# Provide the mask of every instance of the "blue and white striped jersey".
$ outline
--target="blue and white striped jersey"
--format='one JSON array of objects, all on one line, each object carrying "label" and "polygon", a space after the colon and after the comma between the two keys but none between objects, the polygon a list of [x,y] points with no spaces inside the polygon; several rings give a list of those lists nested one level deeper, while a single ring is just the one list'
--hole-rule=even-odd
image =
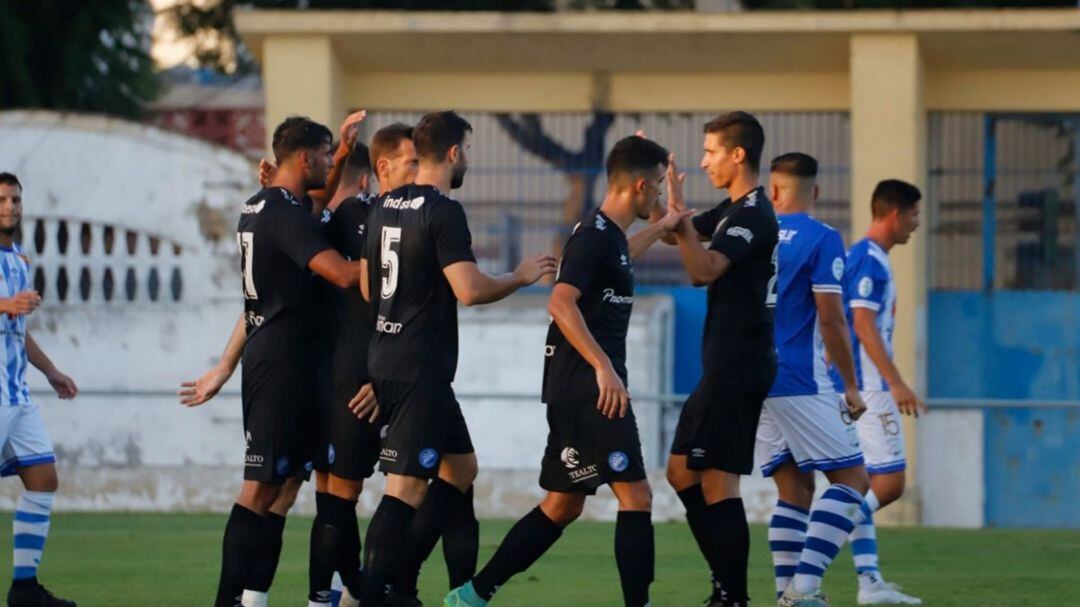
[{"label": "blue and white striped jersey", "polygon": [[894,355],[892,339],[895,326],[896,300],[896,290],[888,253],[868,237],[852,246],[847,256],[847,268],[844,279],[845,307],[851,335],[859,389],[866,391],[889,391],[889,386],[862,346],[854,330],[853,319],[853,308],[864,308],[876,312],[876,326],[890,358]]},{"label": "blue and white striped jersey", "polygon": [[[3,329],[3,338],[0,349],[3,354],[0,370],[0,406],[18,406],[30,403],[30,397],[26,379],[28,360],[26,346],[26,315],[12,316],[4,314],[0,316],[0,325]],[[31,284],[28,261],[19,246],[15,244],[10,248],[0,247],[0,298],[10,298],[21,292],[31,288]]]},{"label": "blue and white striped jersey", "polygon": [[778,360],[778,372],[769,396],[795,396],[836,393],[828,371],[823,340],[820,332],[814,292],[842,294],[842,280],[844,276],[845,258],[842,239],[836,230],[804,213],[777,215],[779,228],[778,261],[774,334]]}]

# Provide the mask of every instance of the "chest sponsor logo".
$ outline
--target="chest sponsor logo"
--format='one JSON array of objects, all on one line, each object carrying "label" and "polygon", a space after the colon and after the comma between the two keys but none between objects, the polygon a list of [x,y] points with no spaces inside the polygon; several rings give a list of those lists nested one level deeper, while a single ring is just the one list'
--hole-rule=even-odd
[{"label": "chest sponsor logo", "polygon": [[749,229],[739,226],[734,226],[727,229],[726,234],[730,236],[743,238],[747,243],[752,242],[753,234]]},{"label": "chest sponsor logo", "polygon": [[246,204],[242,206],[241,213],[242,215],[257,214],[261,212],[264,209],[266,202],[264,199],[255,204]]},{"label": "chest sponsor logo", "polygon": [[779,229],[778,239],[781,244],[789,244],[793,241],[797,234],[799,230],[789,229]]},{"label": "chest sponsor logo", "polygon": [[845,265],[844,258],[838,257],[834,259],[832,266],[832,272],[836,280],[841,280],[843,276]]},{"label": "chest sponsor logo", "polygon": [[382,333],[394,335],[399,334],[403,327],[403,323],[397,322],[391,322],[386,320],[385,316],[379,315],[377,319],[376,327],[376,331]]},{"label": "chest sponsor logo", "polygon": [[629,305],[633,304],[634,296],[616,295],[614,288],[606,288],[603,292],[602,300],[606,302],[618,305]]},{"label": "chest sponsor logo", "polygon": [[425,204],[425,197],[419,195],[419,197],[408,199],[402,197],[394,198],[388,198],[383,201],[383,208],[402,210],[418,210]]},{"label": "chest sponsor logo", "polygon": [[863,277],[859,282],[857,288],[858,294],[862,297],[866,297],[870,296],[873,290],[873,280],[869,277]]}]

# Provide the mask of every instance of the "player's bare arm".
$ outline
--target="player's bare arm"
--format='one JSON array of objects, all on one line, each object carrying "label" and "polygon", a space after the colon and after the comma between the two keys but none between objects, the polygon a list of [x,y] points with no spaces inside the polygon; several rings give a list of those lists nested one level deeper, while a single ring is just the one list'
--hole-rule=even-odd
[{"label": "player's bare arm", "polygon": [[656,209],[661,206],[657,204],[650,216],[650,225],[633,234],[628,240],[631,259],[637,259],[645,253],[653,244],[659,240],[666,242],[670,240],[670,244],[676,244],[674,232],[681,222],[694,214],[693,210],[684,210],[680,212],[672,212],[661,214],[654,220],[653,216],[657,214]]},{"label": "player's bare arm", "polygon": [[537,254],[522,261],[513,272],[498,276],[492,276],[481,271],[475,262],[465,261],[449,264],[443,271],[458,301],[467,306],[486,304],[501,300],[519,289],[533,284],[546,275],[554,274],[557,268],[557,261],[554,256],[547,254]]},{"label": "player's bare arm", "polygon": [[0,298],[0,313],[7,314],[10,316],[17,316],[30,314],[40,306],[41,302],[41,297],[35,290],[27,290],[16,294],[10,298]]},{"label": "player's bare arm", "polygon": [[891,392],[899,409],[904,414],[917,416],[928,411],[926,405],[906,384],[889,356],[885,345],[876,326],[876,311],[867,308],[853,307],[853,324],[854,330],[862,346],[872,361],[889,384]]},{"label": "player's bare arm", "polygon": [[[688,219],[683,219],[677,228],[678,246],[682,260],[691,281],[696,286],[704,286],[710,284],[722,276],[731,266],[730,260],[724,254],[707,249],[701,245],[698,233]],[[674,211],[669,206],[669,213]]]},{"label": "player's bare arm", "polygon": [[182,405],[192,407],[200,405],[211,400],[231,377],[240,361],[246,337],[246,328],[243,314],[236,322],[218,363],[197,380],[183,382],[177,394]]},{"label": "player's bare arm", "polygon": [[814,292],[814,296],[822,339],[829,359],[835,364],[844,383],[845,401],[852,419],[857,420],[867,409],[860,394],[856,378],[854,361],[848,328],[843,306],[842,294],[836,293]]},{"label": "player's bare arm", "polygon": [[361,273],[359,283],[359,289],[364,300],[370,302],[371,299],[368,281],[369,281],[368,266],[368,261],[365,257],[360,259],[361,269]]},{"label": "player's bare arm", "polygon": [[309,269],[332,284],[341,288],[356,287],[361,278],[362,261],[348,261],[339,253],[332,249],[326,249],[313,257],[308,264]]},{"label": "player's bare arm", "polygon": [[547,307],[549,313],[567,340],[595,370],[597,382],[600,393],[596,406],[607,418],[624,417],[629,403],[629,394],[609,359],[588,329],[577,303],[581,296],[580,290],[570,284],[560,283],[555,285]]},{"label": "player's bare arm", "polygon": [[345,165],[345,161],[352,150],[358,137],[359,125],[366,117],[366,110],[359,110],[346,117],[339,128],[339,144],[333,155],[333,167],[328,175],[325,188],[317,190],[312,190],[307,193],[317,205],[323,207],[331,201],[339,183]]},{"label": "player's bare arm", "polygon": [[78,388],[73,379],[58,370],[52,362],[32,337],[29,331],[26,331],[26,346],[28,361],[36,368],[43,373],[60,399],[73,399],[78,393]]}]

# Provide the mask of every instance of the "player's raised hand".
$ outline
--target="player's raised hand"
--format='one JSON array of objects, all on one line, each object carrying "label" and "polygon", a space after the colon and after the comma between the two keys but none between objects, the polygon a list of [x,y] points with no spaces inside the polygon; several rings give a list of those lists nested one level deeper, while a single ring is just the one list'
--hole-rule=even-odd
[{"label": "player's raised hand", "polygon": [[532,285],[544,276],[555,273],[557,269],[557,260],[554,256],[544,253],[540,253],[527,258],[520,263],[514,272],[521,281],[526,285]]},{"label": "player's raised hand", "polygon": [[926,405],[905,383],[898,383],[891,386],[891,392],[899,410],[902,414],[918,416],[927,413],[928,410]]},{"label": "player's raised hand", "polygon": [[216,366],[197,380],[183,382],[178,393],[180,404],[189,407],[193,407],[203,404],[213,398],[220,390],[223,385],[227,382],[231,375],[229,370]]},{"label": "player's raised hand", "polygon": [[673,211],[669,209],[668,211],[657,223],[662,226],[666,232],[673,232],[678,229],[683,220],[690,218],[694,215],[694,211],[689,209],[681,211]]},{"label": "player's raised hand", "polygon": [[340,127],[340,146],[352,150],[353,147],[358,137],[359,131],[359,125],[366,117],[366,110],[360,110],[347,116]]},{"label": "player's raised hand", "polygon": [[356,395],[352,398],[348,404],[349,408],[357,418],[363,421],[375,422],[378,418],[380,411],[378,403],[371,383],[367,383],[360,388]]},{"label": "player's raised hand", "polygon": [[846,388],[844,397],[848,412],[852,421],[858,420],[866,411],[867,407],[857,387]]},{"label": "player's raised hand", "polygon": [[18,316],[30,314],[40,306],[41,302],[41,297],[35,290],[26,290],[16,294],[12,297],[3,301],[4,305],[2,311],[12,316]]},{"label": "player's raised hand", "polygon": [[277,167],[273,162],[265,158],[261,158],[259,165],[259,173],[258,177],[260,185],[265,188],[269,186],[276,173]]},{"label": "player's raised hand", "polygon": [[60,399],[73,399],[78,393],[78,387],[72,378],[55,369],[50,373],[45,376]]},{"label": "player's raised hand", "polygon": [[668,205],[669,209],[679,212],[686,210],[686,204],[684,194],[684,184],[687,174],[678,172],[674,153],[670,153],[666,174],[666,178],[668,193]]},{"label": "player's raised hand", "polygon": [[606,418],[613,419],[617,417],[625,417],[629,404],[629,395],[622,380],[609,363],[596,371],[596,378],[600,393],[597,403],[597,407]]}]

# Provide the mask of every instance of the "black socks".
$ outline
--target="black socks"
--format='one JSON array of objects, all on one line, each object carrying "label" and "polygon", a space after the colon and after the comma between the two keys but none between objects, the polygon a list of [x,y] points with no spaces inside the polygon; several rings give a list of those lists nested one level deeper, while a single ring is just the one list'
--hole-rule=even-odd
[{"label": "black socks", "polygon": [[215,602],[215,607],[234,607],[248,582],[253,560],[259,551],[263,527],[263,517],[239,504],[234,504],[225,531],[223,541],[221,570],[218,590]]},{"label": "black socks", "polygon": [[654,533],[650,512],[634,511],[622,511],[618,512],[615,534],[615,555],[626,607],[646,607],[649,603],[649,587],[654,578],[655,554]]},{"label": "black socks", "polygon": [[538,506],[520,519],[508,533],[489,562],[473,579],[473,587],[483,600],[490,600],[500,586],[506,583],[512,576],[525,570],[540,558],[561,536],[563,529],[545,515]]},{"label": "black socks", "polygon": [[367,532],[365,553],[362,604],[366,607],[385,607],[387,587],[392,583],[394,574],[399,570],[406,554],[407,547],[403,539],[407,537],[417,511],[407,503],[391,496],[384,496],[372,518]]}]

